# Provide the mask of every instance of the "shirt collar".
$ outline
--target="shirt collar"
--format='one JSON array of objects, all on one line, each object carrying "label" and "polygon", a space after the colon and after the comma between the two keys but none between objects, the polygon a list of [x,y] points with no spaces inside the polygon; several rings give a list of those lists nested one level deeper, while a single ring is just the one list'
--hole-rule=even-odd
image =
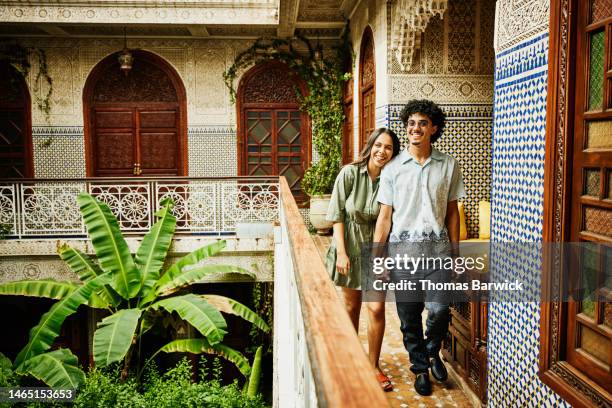
[{"label": "shirt collar", "polygon": [[[366,174],[368,178],[370,178],[367,167],[367,163],[364,165],[359,166],[359,172],[362,174]],[[380,174],[376,177],[377,181],[380,177]]]},{"label": "shirt collar", "polygon": [[[403,165],[404,164],[405,164],[412,160],[414,160],[414,157],[409,153],[407,149],[404,149],[400,154],[400,159]],[[431,159],[441,161],[444,159],[444,154],[435,148],[433,146],[432,149],[430,156]]]}]

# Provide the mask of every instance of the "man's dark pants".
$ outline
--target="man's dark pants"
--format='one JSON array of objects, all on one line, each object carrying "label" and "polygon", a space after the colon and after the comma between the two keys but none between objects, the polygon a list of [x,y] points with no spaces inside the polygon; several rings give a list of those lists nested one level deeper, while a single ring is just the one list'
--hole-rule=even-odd
[{"label": "man's dark pants", "polygon": [[[430,358],[438,356],[443,341],[447,334],[450,314],[449,309],[449,294],[445,290],[421,290],[421,280],[429,280],[435,283],[448,282],[448,272],[437,270],[431,271],[419,270],[412,274],[406,271],[399,271],[395,270],[392,274],[392,280],[398,282],[403,279],[416,282],[416,291],[395,291],[397,311],[400,319],[404,345],[409,354],[412,366],[411,371],[416,374],[428,372]],[[423,335],[422,313],[425,308],[429,311],[426,323],[425,339]]]}]

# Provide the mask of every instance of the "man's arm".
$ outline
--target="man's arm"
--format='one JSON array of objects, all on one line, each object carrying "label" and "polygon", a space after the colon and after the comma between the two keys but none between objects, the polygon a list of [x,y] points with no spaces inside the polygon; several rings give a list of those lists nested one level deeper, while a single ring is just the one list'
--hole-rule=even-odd
[{"label": "man's arm", "polygon": [[392,219],[392,215],[393,209],[391,205],[381,204],[380,205],[380,211],[377,220],[373,240],[374,243],[385,243],[388,237],[391,227]]},{"label": "man's arm", "polygon": [[448,202],[447,207],[445,222],[451,244],[452,244],[453,251],[452,255],[457,256],[459,253],[458,248],[459,250],[460,223],[459,211],[458,209],[457,200]]}]

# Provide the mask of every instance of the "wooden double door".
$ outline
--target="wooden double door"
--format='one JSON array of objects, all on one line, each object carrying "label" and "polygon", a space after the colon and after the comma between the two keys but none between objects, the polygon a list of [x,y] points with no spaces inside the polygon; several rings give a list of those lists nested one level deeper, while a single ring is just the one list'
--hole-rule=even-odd
[{"label": "wooden double door", "polygon": [[294,196],[299,197],[303,195],[301,191],[300,184],[306,165],[305,158],[301,112],[296,109],[247,109],[245,113],[246,147],[244,153],[245,175],[276,175],[285,176]]},{"label": "wooden double door", "polygon": [[179,146],[179,117],[178,106],[171,104],[153,103],[128,106],[97,106],[93,108],[92,121],[93,175],[99,177],[146,176],[177,176],[181,174],[181,168]]},{"label": "wooden double door", "polygon": [[87,175],[94,177],[178,176],[187,175],[186,95],[184,87],[178,73],[164,60],[158,56],[142,50],[133,50],[134,66],[127,74],[120,71],[117,66],[117,55],[113,54],[103,60],[93,69],[86,82],[84,90],[85,120],[85,134],[87,154]]}]

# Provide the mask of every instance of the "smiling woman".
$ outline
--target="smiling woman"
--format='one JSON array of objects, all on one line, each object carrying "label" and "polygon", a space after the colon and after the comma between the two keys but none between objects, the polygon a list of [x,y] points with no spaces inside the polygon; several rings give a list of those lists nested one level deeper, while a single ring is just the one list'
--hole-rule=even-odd
[{"label": "smiling woman", "polygon": [[[363,245],[371,242],[379,210],[377,199],[380,172],[389,161],[399,153],[400,141],[394,132],[386,128],[379,128],[372,133],[356,161],[344,167],[337,177],[327,215],[327,220],[333,222],[333,240],[326,256],[326,266],[334,283],[342,288],[346,309],[357,331],[361,306],[361,250]],[[385,324],[384,313],[384,302],[369,302],[369,355],[372,366],[377,369]],[[380,383],[385,391],[390,391],[392,386],[388,378],[378,369]]]}]

